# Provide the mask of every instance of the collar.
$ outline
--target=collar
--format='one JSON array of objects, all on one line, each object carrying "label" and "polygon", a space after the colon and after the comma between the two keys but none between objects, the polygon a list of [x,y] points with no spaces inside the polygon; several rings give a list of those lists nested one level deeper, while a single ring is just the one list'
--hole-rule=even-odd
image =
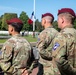
[{"label": "collar", "polygon": [[50,27],[46,27],[49,28],[53,28],[53,26],[48,26]]},{"label": "collar", "polygon": [[73,28],[73,25],[66,25],[62,30],[66,28]]},{"label": "collar", "polygon": [[62,29],[61,30],[60,32],[64,32],[67,28],[73,28],[73,25],[68,25]]},{"label": "collar", "polygon": [[20,37],[22,35],[18,34],[14,34],[16,35],[13,35],[13,37]]}]

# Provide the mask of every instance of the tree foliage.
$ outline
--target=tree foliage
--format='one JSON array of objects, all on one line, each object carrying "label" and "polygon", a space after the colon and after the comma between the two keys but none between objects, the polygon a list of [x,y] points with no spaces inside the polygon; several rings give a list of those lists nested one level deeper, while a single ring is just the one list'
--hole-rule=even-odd
[{"label": "tree foliage", "polygon": [[35,26],[36,30],[37,31],[41,32],[43,29],[42,25],[41,27],[41,22],[39,22],[38,18],[35,22]]},{"label": "tree foliage", "polygon": [[75,18],[74,25],[75,30],[76,28],[76,20]]},{"label": "tree foliage", "polygon": [[1,29],[6,30],[7,30],[7,25],[6,21],[11,19],[12,18],[16,18],[17,16],[17,14],[15,13],[5,13],[3,16],[2,20],[2,24]]},{"label": "tree foliage", "polygon": [[31,31],[32,29],[32,25],[29,25],[28,22],[29,17],[28,16],[26,13],[27,12],[22,11],[19,18],[23,21],[24,24],[23,29],[25,31]]},{"label": "tree foliage", "polygon": [[[18,18],[17,13],[5,13],[5,14],[0,16],[0,30],[7,30],[7,25],[6,21],[12,18],[17,18],[17,16]],[[19,14],[19,18],[23,21],[24,25],[23,27],[23,31],[33,31],[33,24],[29,25],[28,22],[29,17],[28,16],[26,13],[27,12],[22,11],[20,15]],[[37,18],[35,21],[35,31],[37,31],[41,32],[43,29],[42,25],[41,27],[41,23]],[[54,28],[58,30],[59,32],[60,30],[58,27],[57,21],[54,21],[53,24]],[[75,30],[76,28],[76,20],[75,18],[74,25]]]},{"label": "tree foliage", "polygon": [[3,16],[1,16],[0,19],[0,31],[2,27],[2,20]]},{"label": "tree foliage", "polygon": [[58,27],[57,21],[55,21],[53,22],[53,26],[56,30],[60,31],[60,29]]}]

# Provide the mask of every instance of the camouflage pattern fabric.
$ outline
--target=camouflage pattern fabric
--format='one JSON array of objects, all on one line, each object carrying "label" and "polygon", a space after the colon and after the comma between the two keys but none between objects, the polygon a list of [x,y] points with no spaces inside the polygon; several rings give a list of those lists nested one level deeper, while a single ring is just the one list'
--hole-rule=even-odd
[{"label": "camouflage pattern fabric", "polygon": [[76,75],[76,30],[73,28],[66,28],[62,30],[61,31],[56,37],[53,42],[54,44],[52,51],[52,55],[55,59],[59,68],[62,75]]},{"label": "camouflage pattern fabric", "polygon": [[[41,51],[45,51],[52,41],[55,36],[55,35],[59,32],[52,27],[49,27],[45,29],[40,33],[40,34],[38,38],[38,40],[37,45],[36,45],[39,51],[39,54]],[[43,65],[43,75],[54,75],[54,72],[53,74],[54,70],[53,73],[51,69],[53,68],[52,62],[44,59],[40,56],[39,63]],[[40,71],[41,73],[41,70]]]},{"label": "camouflage pattern fabric", "polygon": [[64,29],[59,32],[61,33],[58,33],[52,42],[49,47],[46,51],[42,51],[41,54],[42,58],[45,57],[44,59],[47,57],[49,60],[51,57],[52,60],[55,59],[55,61],[61,73],[61,75],[76,75],[76,30],[73,28],[68,27],[64,28]]},{"label": "camouflage pattern fabric", "polygon": [[25,69],[23,68],[29,69],[29,67],[32,62],[30,61],[31,55],[31,50],[32,50],[30,45],[28,41],[19,35],[15,35],[13,36],[5,42],[0,52],[0,66],[2,69],[5,75],[21,75],[21,69]]}]

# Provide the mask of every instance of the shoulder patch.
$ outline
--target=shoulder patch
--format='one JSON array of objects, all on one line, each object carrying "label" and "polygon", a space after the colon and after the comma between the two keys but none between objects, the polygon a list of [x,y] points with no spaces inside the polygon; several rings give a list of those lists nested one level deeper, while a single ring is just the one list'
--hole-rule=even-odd
[{"label": "shoulder patch", "polygon": [[60,45],[60,44],[56,42],[54,45],[53,50],[56,50]]},{"label": "shoulder patch", "polygon": [[38,41],[40,41],[40,38],[38,38]]}]

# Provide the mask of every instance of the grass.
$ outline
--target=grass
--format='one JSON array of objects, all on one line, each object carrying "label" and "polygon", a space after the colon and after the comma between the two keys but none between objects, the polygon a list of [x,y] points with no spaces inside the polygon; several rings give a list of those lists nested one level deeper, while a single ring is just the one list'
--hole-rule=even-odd
[{"label": "grass", "polygon": [[[34,39],[31,35],[29,36],[24,36],[24,38],[25,38],[30,42],[36,42],[37,40],[36,36]],[[7,39],[0,39],[0,43],[4,43]]]},{"label": "grass", "polygon": [[0,39],[0,43],[4,43],[7,39]]},{"label": "grass", "polygon": [[30,42],[36,42],[37,40],[36,36],[35,38],[31,36],[25,36],[26,39]]}]

